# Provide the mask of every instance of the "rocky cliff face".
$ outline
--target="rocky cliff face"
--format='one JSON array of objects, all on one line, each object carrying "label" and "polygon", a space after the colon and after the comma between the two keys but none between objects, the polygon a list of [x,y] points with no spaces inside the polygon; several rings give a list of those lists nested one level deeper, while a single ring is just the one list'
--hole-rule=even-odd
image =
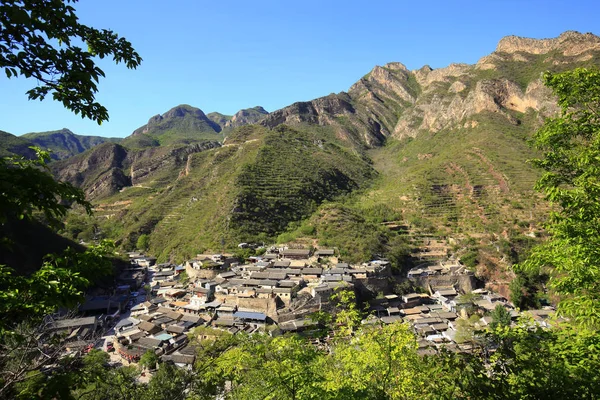
[{"label": "rocky cliff face", "polygon": [[512,36],[502,39],[494,53],[482,58],[476,65],[452,64],[445,68],[433,69],[427,65],[417,70],[409,71],[403,64],[395,62],[376,67],[352,86],[347,93],[334,94],[308,102],[297,103],[272,113],[261,124],[272,128],[279,124],[315,124],[334,127],[340,138],[371,147],[381,145],[387,137],[415,137],[422,131],[437,132],[448,129],[475,127],[474,116],[488,112],[502,116],[509,124],[519,124],[518,114],[533,111],[540,119],[557,111],[555,100],[548,89],[542,84],[541,73],[547,70],[559,72],[600,58],[600,38],[592,34],[582,34],[575,32],[565,32],[556,39],[531,39]]},{"label": "rocky cliff face", "polygon": [[128,186],[143,184],[146,179],[150,179],[163,172],[185,168],[188,155],[221,146],[218,142],[204,142],[182,147],[159,147],[140,150],[131,150],[117,144],[104,144],[87,153],[53,164],[52,169],[58,179],[69,182],[83,189],[89,200],[109,196]]},{"label": "rocky cliff face", "polygon": [[234,128],[246,125],[254,124],[265,118],[269,114],[262,106],[257,106],[249,109],[243,109],[239,111],[234,115],[225,123],[224,128]]},{"label": "rocky cliff face", "polygon": [[307,102],[299,102],[272,113],[259,123],[271,129],[280,124],[295,125],[308,124],[333,127],[338,138],[361,145],[375,146],[383,144],[385,137],[384,129],[378,121],[368,116],[359,117],[357,111],[353,106],[351,97],[346,93],[333,94]]},{"label": "rocky cliff face", "polygon": [[533,54],[545,54],[556,51],[565,56],[574,56],[591,51],[596,51],[600,50],[600,37],[590,33],[583,34],[573,31],[568,31],[563,33],[558,38],[542,39],[534,39],[515,36],[508,36],[500,40],[496,49],[495,53],[517,53],[519,52]]}]

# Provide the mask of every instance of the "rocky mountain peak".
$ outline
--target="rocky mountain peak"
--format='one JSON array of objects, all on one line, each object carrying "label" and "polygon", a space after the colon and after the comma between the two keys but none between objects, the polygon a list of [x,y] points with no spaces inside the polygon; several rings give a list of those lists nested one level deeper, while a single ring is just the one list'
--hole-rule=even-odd
[{"label": "rocky mountain peak", "polygon": [[182,104],[172,108],[163,114],[158,114],[150,118],[147,124],[135,130],[132,134],[133,136],[150,133],[157,130],[167,130],[177,125],[183,120],[196,121],[191,123],[184,129],[189,130],[204,130],[208,129],[214,132],[220,131],[220,127],[208,118],[201,109],[186,104]]},{"label": "rocky mountain peak", "polygon": [[446,82],[453,78],[469,73],[472,68],[469,64],[453,63],[448,66],[443,68],[433,69],[428,65],[426,65],[420,69],[413,72],[418,83],[423,86],[428,86],[435,82]]},{"label": "rocky mountain peak", "polygon": [[407,67],[403,64],[399,62],[392,62],[385,64],[384,67],[385,68],[396,71],[402,71],[406,73],[410,72],[409,71]]},{"label": "rocky mountain peak", "polygon": [[179,105],[164,113],[162,116],[163,119],[168,118],[172,118],[183,117],[188,114],[192,114],[194,116],[205,120],[206,116],[202,110],[188,105]]},{"label": "rocky mountain peak", "polygon": [[590,33],[583,34],[575,31],[568,31],[563,33],[558,38],[540,39],[535,39],[516,36],[508,36],[501,39],[496,49],[497,53],[514,53],[521,52],[533,54],[545,54],[556,50],[561,51],[564,56],[574,56],[592,50],[600,50],[600,37]]}]

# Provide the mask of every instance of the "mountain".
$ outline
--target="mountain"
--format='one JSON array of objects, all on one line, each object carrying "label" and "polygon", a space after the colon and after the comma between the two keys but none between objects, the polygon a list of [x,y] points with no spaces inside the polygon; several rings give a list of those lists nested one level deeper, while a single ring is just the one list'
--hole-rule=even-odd
[{"label": "mountain", "polygon": [[[398,61],[375,67],[344,92],[294,104],[266,115],[260,110],[231,117],[216,113],[207,114],[185,105],[153,118],[128,139],[142,138],[154,147],[150,150],[133,150],[126,140],[121,148],[99,147],[56,165],[56,175],[81,183],[96,205],[98,226],[129,247],[141,233],[151,234],[151,250],[162,259],[179,259],[208,249],[216,251],[235,246],[238,241],[288,239],[307,244],[335,245],[343,249],[346,258],[358,257],[354,249],[361,248],[360,256],[393,253],[396,232],[405,232],[418,254],[458,255],[475,254],[479,266],[492,281],[505,282],[509,272],[493,267],[514,262],[525,250],[532,236],[544,234],[540,227],[549,207],[531,188],[539,175],[526,161],[537,155],[527,142],[546,117],[557,111],[555,100],[540,78],[546,70],[557,72],[581,66],[600,66],[600,39],[596,35],[567,32],[553,39],[502,38],[493,54],[482,57],[475,65],[455,64],[435,70],[427,66],[411,71]],[[229,133],[224,144],[186,153],[185,144],[211,137],[221,142],[225,133]],[[110,178],[100,191],[94,189],[100,173]],[[101,164],[86,160],[86,156],[104,160]],[[188,124],[196,130],[174,129]],[[232,126],[239,122],[259,125]]]},{"label": "mountain", "polygon": [[225,127],[228,122],[232,119],[232,115],[225,115],[218,112],[212,112],[205,115],[207,116],[207,117],[221,128],[221,130]]},{"label": "mountain", "polygon": [[232,116],[225,115],[215,112],[207,114],[208,118],[220,126],[224,133],[234,128],[257,123],[264,119],[269,114],[261,105],[247,109],[242,109]]},{"label": "mountain", "polygon": [[95,148],[90,151],[60,162],[53,163],[51,167],[58,179],[69,182],[83,189],[88,199],[94,199],[112,195],[127,187],[138,185],[147,180],[163,185],[167,185],[170,179],[169,174],[178,174],[181,167],[185,165],[187,159],[190,154],[221,146],[218,142],[203,142],[185,146],[171,147],[167,146],[153,147],[145,149],[129,149],[115,143],[106,143]]},{"label": "mountain", "polygon": [[76,135],[68,129],[64,128],[63,129],[54,131],[27,133],[20,137],[28,140],[34,145],[44,149],[52,150],[51,157],[55,160],[59,160],[67,158],[83,152],[103,143],[110,142],[116,143],[122,140],[121,138],[109,138],[96,136]]},{"label": "mountain", "polygon": [[242,109],[232,116],[230,120],[226,122],[224,128],[234,128],[246,125],[253,124],[257,123],[263,119],[269,114],[262,106],[257,106],[252,108],[246,109]]},{"label": "mountain", "polygon": [[156,115],[150,118],[147,124],[137,129],[128,137],[123,142],[124,146],[135,148],[153,147],[163,145],[189,144],[203,140],[222,140],[224,135],[220,134],[222,129],[219,125],[206,116],[202,110],[188,105],[179,105],[162,114]]},{"label": "mountain", "polygon": [[35,152],[28,148],[34,144],[30,141],[4,131],[0,131],[0,157],[15,155],[24,156],[29,158],[35,156]]},{"label": "mountain", "polygon": [[6,132],[0,131],[0,156],[15,155],[24,156],[30,158],[36,155],[29,147],[36,146],[44,150],[51,150],[50,156],[54,160],[61,160],[86,151],[98,145],[108,142],[119,142],[121,138],[108,138],[96,136],[92,136],[78,135],[65,128],[60,130],[44,132],[28,133],[18,137]]}]

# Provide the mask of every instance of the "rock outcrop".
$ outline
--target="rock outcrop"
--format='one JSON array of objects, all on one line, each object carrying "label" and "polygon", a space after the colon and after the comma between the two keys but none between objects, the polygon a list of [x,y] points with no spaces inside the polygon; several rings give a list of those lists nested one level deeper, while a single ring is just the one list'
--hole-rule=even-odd
[{"label": "rock outcrop", "polygon": [[221,146],[219,142],[204,142],[182,147],[157,147],[140,150],[134,150],[128,149],[118,144],[109,143],[97,147],[88,152],[72,158],[58,162],[52,165],[52,169],[58,179],[69,182],[83,189],[88,199],[93,200],[111,195],[126,187],[139,184],[155,175],[165,171],[182,169],[185,165],[188,155]]},{"label": "rock outcrop", "polygon": [[376,67],[352,86],[347,93],[332,94],[312,101],[295,103],[269,115],[261,124],[271,128],[280,124],[314,124],[333,127],[339,138],[368,147],[381,145],[389,137],[415,137],[422,131],[438,132],[447,129],[466,128],[478,125],[471,117],[487,112],[501,115],[509,124],[519,124],[517,113],[536,112],[540,120],[557,111],[556,103],[550,91],[541,83],[541,73],[548,70],[557,72],[591,59],[600,56],[600,37],[593,35],[574,32],[566,32],[553,39],[532,39],[510,36],[502,39],[494,53],[482,58],[476,65],[452,64],[445,68],[433,69],[426,65],[418,70],[410,71],[402,64],[396,62]]},{"label": "rock outcrop", "polygon": [[238,127],[257,123],[263,119],[269,114],[262,106],[258,106],[248,109],[243,109],[239,111],[235,114],[224,124],[224,128],[234,128]]},{"label": "rock outcrop", "polygon": [[568,31],[563,33],[556,38],[544,39],[534,39],[515,36],[507,36],[500,40],[496,49],[496,53],[517,53],[519,52],[533,54],[546,54],[555,51],[561,52],[564,56],[575,56],[590,51],[596,51],[600,50],[600,37],[590,33],[583,34],[573,31]]}]

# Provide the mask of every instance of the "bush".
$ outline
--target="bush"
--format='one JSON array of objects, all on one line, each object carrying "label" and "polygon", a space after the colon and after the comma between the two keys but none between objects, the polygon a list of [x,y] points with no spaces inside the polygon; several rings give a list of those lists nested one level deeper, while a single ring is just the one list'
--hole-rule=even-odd
[{"label": "bush", "polygon": [[479,262],[478,257],[478,251],[474,250],[470,250],[462,256],[461,255],[460,260],[468,269],[473,269],[477,266]]},{"label": "bush", "polygon": [[147,234],[143,234],[138,237],[136,244],[137,249],[141,250],[145,250],[144,251],[148,249],[150,240],[149,236]]}]

